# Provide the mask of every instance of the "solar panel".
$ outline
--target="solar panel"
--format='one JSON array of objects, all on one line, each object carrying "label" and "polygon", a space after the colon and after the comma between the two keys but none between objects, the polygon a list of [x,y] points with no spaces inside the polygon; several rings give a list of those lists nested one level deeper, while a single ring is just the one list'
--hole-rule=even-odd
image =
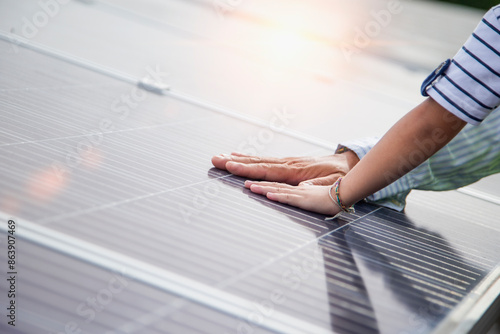
[{"label": "solar panel", "polygon": [[[222,56],[224,60],[195,68],[200,58],[185,47],[195,42],[178,28],[102,3],[72,2],[32,39],[2,31],[0,43],[0,125],[1,183],[0,193],[1,245],[8,245],[8,220],[16,222],[16,327],[8,325],[8,280],[2,280],[0,304],[3,314],[0,329],[4,333],[180,333],[425,333],[471,329],[477,321],[492,323],[483,314],[495,300],[500,260],[497,193],[477,185],[476,192],[489,195],[490,201],[459,192],[412,194],[405,214],[364,203],[357,204],[356,212],[331,222],[319,215],[271,202],[244,189],[242,179],[211,167],[211,155],[241,149],[267,155],[307,155],[328,154],[331,140],[384,130],[381,122],[361,125],[353,132],[346,126],[326,138],[331,128],[306,122],[302,107],[317,97],[282,100],[286,92],[297,92],[301,83],[273,90],[277,95],[263,93],[272,85],[253,91],[259,82],[237,83],[256,69],[265,73],[261,61],[250,64],[239,76],[223,71],[227,61],[243,67],[252,57],[218,45],[203,48],[206,57]],[[317,74],[298,69],[293,76],[324,92],[338,88],[337,94],[353,94],[362,85],[335,77],[333,82],[318,79]],[[356,107],[361,112],[370,104],[375,111],[389,105],[385,120],[399,116],[394,110],[410,104],[366,88],[367,100]],[[12,2],[10,9],[0,11],[6,26],[16,17],[31,17],[41,9],[36,1]],[[212,9],[208,6],[152,3],[164,8],[181,11],[188,5],[202,12]],[[168,71],[171,76],[161,76],[169,89],[152,80],[151,71]],[[334,115],[349,123],[360,117],[340,112]],[[270,127],[271,119],[287,125],[283,131]],[[232,80],[213,79],[217,87],[206,87],[217,74]],[[92,17],[94,26],[82,25],[83,17]],[[168,45],[149,52],[160,39]],[[251,96],[267,98],[266,103],[252,102]],[[8,254],[4,246],[0,259],[5,266]],[[171,67],[154,57],[167,56]],[[469,207],[481,207],[481,212],[472,212]],[[324,106],[317,117],[327,116]],[[122,33],[130,39],[114,39]]]}]

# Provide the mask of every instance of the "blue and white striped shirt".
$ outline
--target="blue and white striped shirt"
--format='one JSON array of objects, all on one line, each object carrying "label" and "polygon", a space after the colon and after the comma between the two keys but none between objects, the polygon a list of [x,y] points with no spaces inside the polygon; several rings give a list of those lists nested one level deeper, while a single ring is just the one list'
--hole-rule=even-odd
[{"label": "blue and white striped shirt", "polygon": [[487,12],[471,36],[454,57],[446,70],[438,76],[424,88],[424,92],[430,96],[446,109],[468,123],[476,125],[486,118],[494,109],[500,105],[500,4]]},{"label": "blue and white striped shirt", "polygon": [[[448,144],[426,161],[385,188],[366,198],[366,200],[398,210],[404,209],[406,197],[412,189],[429,190],[438,191],[456,189],[475,182],[486,176],[500,172],[500,108],[496,108],[500,105],[500,5],[488,11],[472,35],[451,61],[445,63],[424,82],[423,93],[430,96],[446,109],[469,124]],[[361,160],[377,142],[379,138],[368,138],[344,143],[338,147],[347,147],[356,153]],[[489,115],[486,121],[482,121]]]}]

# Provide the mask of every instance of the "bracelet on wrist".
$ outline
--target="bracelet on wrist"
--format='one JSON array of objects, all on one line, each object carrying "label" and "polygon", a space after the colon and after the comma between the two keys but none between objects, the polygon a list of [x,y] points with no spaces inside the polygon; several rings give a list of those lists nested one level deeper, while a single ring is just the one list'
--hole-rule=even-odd
[{"label": "bracelet on wrist", "polygon": [[[355,210],[353,206],[348,207],[344,205],[340,198],[339,190],[340,184],[342,180],[342,177],[341,177],[337,179],[337,180],[329,189],[328,193],[329,193],[330,198],[335,205],[340,209],[339,213],[332,217],[325,218],[325,220],[331,220],[336,218],[343,212],[351,213],[355,213]],[[334,189],[335,195],[335,199],[332,195],[332,189]]]}]

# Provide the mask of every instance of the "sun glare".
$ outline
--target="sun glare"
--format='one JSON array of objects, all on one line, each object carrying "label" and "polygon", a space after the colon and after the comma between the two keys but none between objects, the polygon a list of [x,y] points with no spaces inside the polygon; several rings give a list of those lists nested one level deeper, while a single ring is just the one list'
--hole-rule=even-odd
[{"label": "sun glare", "polygon": [[307,50],[308,41],[298,33],[294,31],[285,28],[281,28],[270,32],[267,43],[267,51],[271,60],[279,65],[296,65],[300,64]]}]

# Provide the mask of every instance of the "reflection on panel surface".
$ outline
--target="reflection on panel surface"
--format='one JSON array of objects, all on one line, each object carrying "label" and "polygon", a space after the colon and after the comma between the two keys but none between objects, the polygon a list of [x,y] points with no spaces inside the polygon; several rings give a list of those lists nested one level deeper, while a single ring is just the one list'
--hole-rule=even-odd
[{"label": "reflection on panel surface", "polygon": [[[17,327],[5,324],[7,280],[1,280],[2,333],[56,333],[80,330],[89,333],[431,333],[461,302],[476,300],[475,290],[500,263],[498,206],[458,193],[412,195],[406,215],[364,203],[357,204],[357,211],[332,222],[322,216],[274,203],[243,188],[243,180],[211,167],[210,155],[244,149],[267,155],[328,154],[325,149],[273,130],[271,123],[293,127],[294,110],[280,103],[259,111],[264,127],[165,95],[155,95],[125,83],[19,46],[19,53],[12,53],[8,42],[0,41],[0,157],[0,186],[1,246],[7,243],[6,221],[13,218],[17,225],[18,272]],[[471,204],[485,210],[476,214],[467,209]],[[7,263],[6,251],[0,252],[0,263]],[[55,35],[44,32],[48,42]],[[124,68],[131,59],[122,58]]]}]

